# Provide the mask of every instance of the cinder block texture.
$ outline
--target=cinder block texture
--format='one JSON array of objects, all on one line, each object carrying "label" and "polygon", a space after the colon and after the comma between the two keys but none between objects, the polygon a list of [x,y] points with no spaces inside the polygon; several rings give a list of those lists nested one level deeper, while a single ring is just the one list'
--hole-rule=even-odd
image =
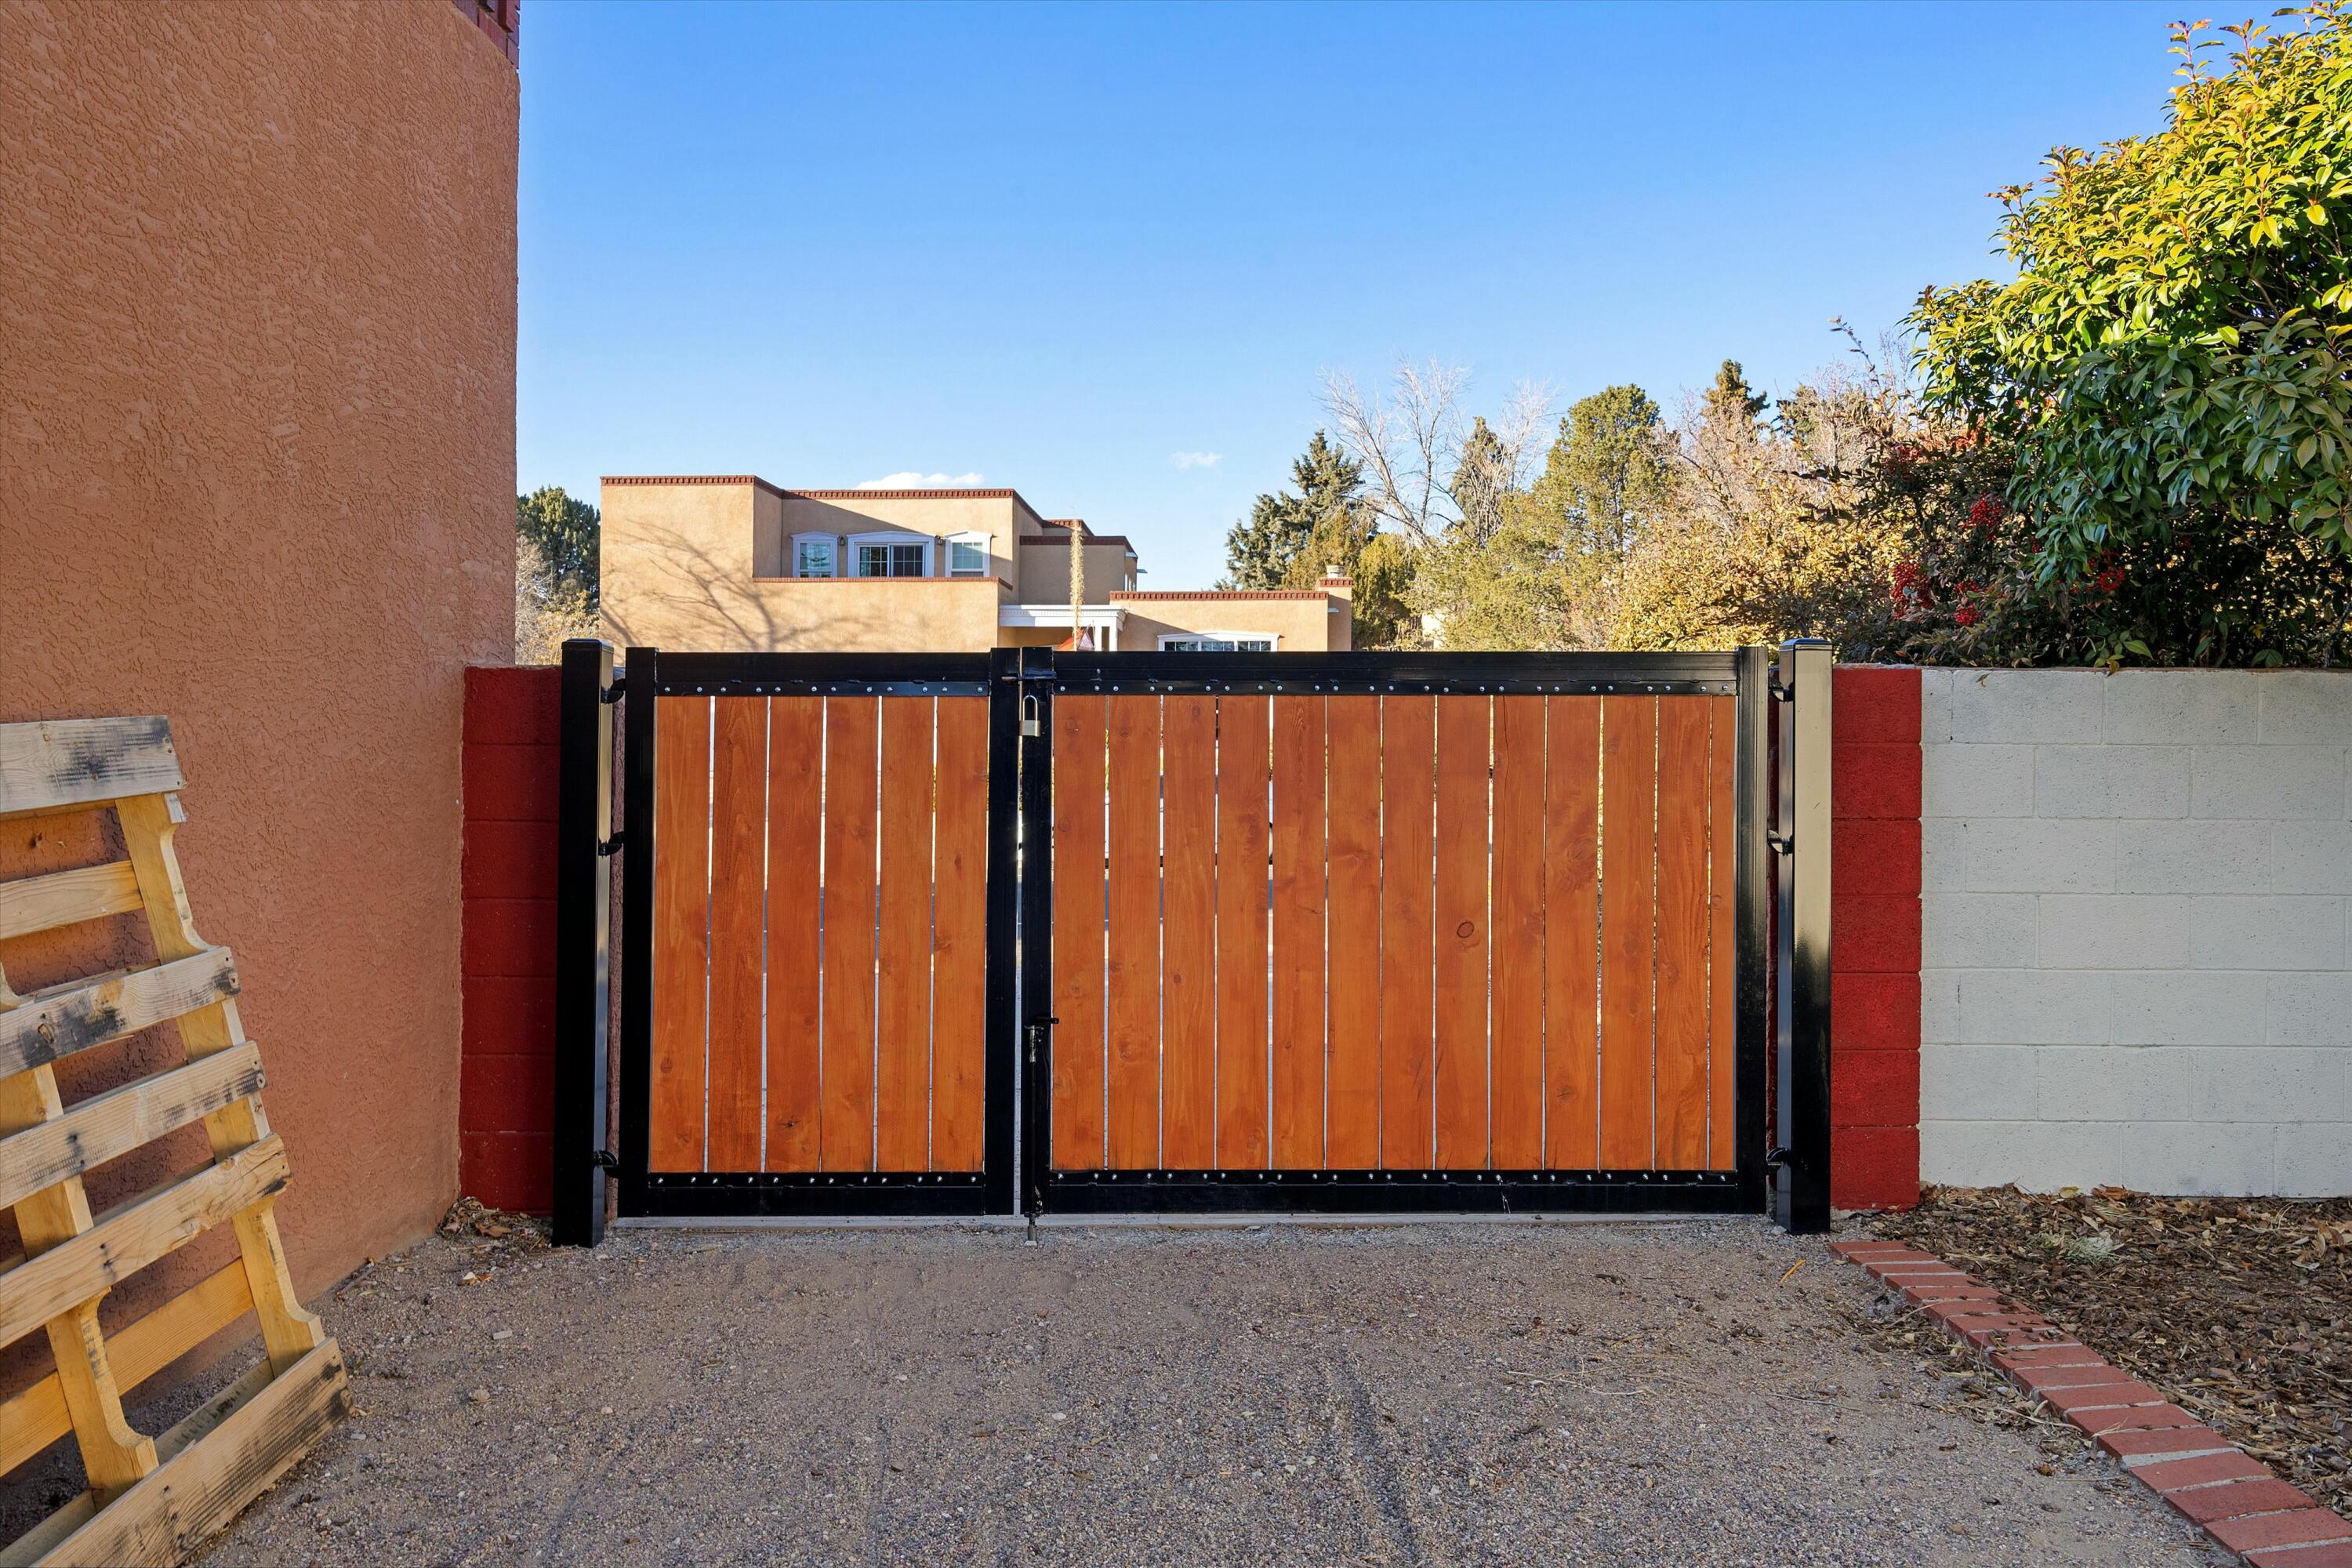
[{"label": "cinder block texture", "polygon": [[1921,1161],[1925,1180],[1965,1184],[2125,1185],[2163,1193],[2325,1195],[2352,1193],[2352,672],[1948,670],[1922,674]]}]

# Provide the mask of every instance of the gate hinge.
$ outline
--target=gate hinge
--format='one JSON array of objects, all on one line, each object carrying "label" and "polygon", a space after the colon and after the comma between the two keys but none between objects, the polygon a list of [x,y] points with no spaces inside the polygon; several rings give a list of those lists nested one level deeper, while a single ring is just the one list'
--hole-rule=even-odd
[{"label": "gate hinge", "polygon": [[611,1151],[600,1149],[592,1153],[589,1162],[592,1167],[615,1173],[620,1169],[619,1163],[614,1153]]},{"label": "gate hinge", "polygon": [[597,847],[597,852],[600,857],[610,857],[625,846],[625,830],[614,833],[610,838],[599,840]]},{"label": "gate hinge", "polygon": [[1777,831],[1767,830],[1766,837],[1768,846],[1779,854],[1785,856],[1792,855],[1794,847],[1793,836],[1782,834]]},{"label": "gate hinge", "polygon": [[627,679],[624,676],[615,678],[600,694],[600,701],[607,705],[616,704],[621,700]]},{"label": "gate hinge", "polygon": [[1795,1168],[1798,1163],[1792,1150],[1783,1146],[1772,1146],[1764,1152],[1764,1163],[1768,1168],[1787,1167]]}]

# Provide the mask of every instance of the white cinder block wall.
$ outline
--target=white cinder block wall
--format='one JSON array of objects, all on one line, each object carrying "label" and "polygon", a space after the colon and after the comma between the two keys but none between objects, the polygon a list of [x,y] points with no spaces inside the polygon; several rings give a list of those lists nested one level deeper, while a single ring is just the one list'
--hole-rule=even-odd
[{"label": "white cinder block wall", "polygon": [[2352,1193],[2352,973],[2347,968],[2347,909],[2352,909],[2352,673],[1928,669],[1923,675],[1921,1176],[1931,1183],[2053,1188],[2108,1184],[2168,1194],[2321,1195]]}]

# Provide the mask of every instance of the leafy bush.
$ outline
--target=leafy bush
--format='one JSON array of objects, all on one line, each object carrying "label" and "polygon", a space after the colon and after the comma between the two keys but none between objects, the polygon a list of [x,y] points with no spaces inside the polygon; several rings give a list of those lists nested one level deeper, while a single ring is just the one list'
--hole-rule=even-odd
[{"label": "leafy bush", "polygon": [[2040,184],[2005,189],[2002,237],[2020,270],[2015,281],[1927,289],[1911,316],[1931,409],[2015,457],[1999,524],[1920,542],[1925,595],[1906,615],[1973,605],[1975,619],[1935,627],[1939,649],[2042,662],[2336,663],[2345,658],[2352,588],[2352,264],[2342,235],[2352,206],[2352,44],[2341,0],[2302,9],[2303,28],[2279,37],[2252,23],[2227,29],[2242,47],[2226,71],[2208,68],[2200,23],[2176,27],[2173,46],[2184,59],[2164,131],[2090,151],[2059,148]]}]

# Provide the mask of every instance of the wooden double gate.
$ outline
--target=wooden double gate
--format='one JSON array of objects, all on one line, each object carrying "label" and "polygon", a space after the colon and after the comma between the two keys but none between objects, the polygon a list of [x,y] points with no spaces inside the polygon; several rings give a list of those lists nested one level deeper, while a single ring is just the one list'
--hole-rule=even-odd
[{"label": "wooden double gate", "polygon": [[[595,847],[623,860],[617,1175],[623,1216],[965,1215],[1139,1211],[1762,1210],[1769,1167],[1766,1111],[1774,851],[1791,847],[1771,826],[1769,654],[1422,655],[1066,654],[1010,649],[975,656],[705,655],[631,648],[619,680],[588,670],[576,714],[624,699],[623,831]],[[567,808],[606,810],[601,778],[567,795]]]}]

